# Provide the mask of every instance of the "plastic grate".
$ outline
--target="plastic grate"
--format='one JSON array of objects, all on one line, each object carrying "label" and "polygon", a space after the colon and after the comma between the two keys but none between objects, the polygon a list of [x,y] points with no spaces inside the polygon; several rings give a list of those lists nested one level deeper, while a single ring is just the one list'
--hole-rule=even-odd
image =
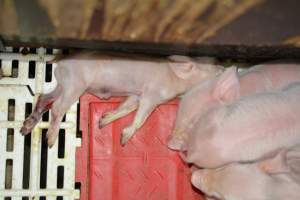
[{"label": "plastic grate", "polygon": [[54,146],[49,150],[45,144],[45,132],[49,125],[49,119],[40,121],[30,135],[24,137],[18,132],[24,119],[30,114],[39,94],[49,92],[55,87],[56,83],[53,73],[56,66],[55,64],[48,65],[45,61],[53,59],[53,54],[58,54],[62,52],[56,49],[49,51],[43,48],[35,49],[30,49],[30,54],[24,55],[20,53],[22,49],[8,47],[4,53],[0,53],[1,70],[4,76],[0,81],[0,169],[0,200],[26,200],[30,198],[37,198],[50,200],[59,199],[79,199],[79,190],[75,188],[75,151],[77,146],[80,146],[81,140],[76,137],[77,117],[77,103],[74,104],[66,114],[66,120],[61,125],[61,129],[59,139]]},{"label": "plastic grate", "polygon": [[[177,103],[174,101],[161,105],[152,113],[143,126],[127,144],[124,148],[120,144],[120,136],[122,129],[128,126],[133,120],[134,113],[117,120],[103,128],[99,130],[99,121],[104,113],[117,107],[122,99],[117,98],[113,98],[107,101],[100,100],[92,95],[84,95],[81,99],[81,119],[80,123],[83,137],[83,148],[88,146],[89,152],[81,152],[83,159],[88,160],[87,174],[81,174],[82,181],[83,179],[82,191],[87,191],[81,194],[82,200],[86,199],[95,200],[136,200],[140,199],[163,200],[202,200],[203,196],[196,190],[192,186],[190,182],[190,174],[189,167],[183,163],[175,151],[169,150],[166,145],[167,138],[171,131],[175,120],[177,109]],[[83,177],[89,181],[84,181]],[[83,169],[87,166],[82,166]]]}]

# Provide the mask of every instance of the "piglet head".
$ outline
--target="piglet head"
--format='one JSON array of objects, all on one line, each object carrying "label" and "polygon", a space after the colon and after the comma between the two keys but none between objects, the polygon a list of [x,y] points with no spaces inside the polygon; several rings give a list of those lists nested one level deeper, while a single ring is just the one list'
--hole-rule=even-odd
[{"label": "piglet head", "polygon": [[185,143],[189,136],[190,132],[194,125],[197,121],[197,118],[204,114],[206,110],[213,106],[213,102],[211,98],[210,91],[209,86],[210,88],[211,81],[207,80],[209,81],[202,82],[198,84],[185,94],[181,99],[176,117],[175,126],[171,135],[172,136],[168,143],[168,147],[174,150],[180,150],[183,143]]},{"label": "piglet head", "polygon": [[240,86],[238,77],[236,67],[230,67],[219,77],[214,80],[208,80],[200,83],[195,86],[185,94],[182,98],[180,102],[179,107],[176,118],[175,127],[173,131],[172,136],[168,142],[168,148],[175,150],[180,150],[181,146],[185,143],[189,136],[191,130],[197,121],[202,116],[208,111],[213,108],[221,105],[230,103],[239,98],[240,94]]},{"label": "piglet head", "polygon": [[223,71],[223,67],[212,63],[211,64],[212,60],[206,59],[193,59],[189,57],[185,56],[174,55],[169,57],[169,61],[170,59],[169,65],[172,70],[175,74],[176,76],[182,80],[184,80],[187,87],[191,87],[197,83],[210,79],[214,77],[219,73]]}]

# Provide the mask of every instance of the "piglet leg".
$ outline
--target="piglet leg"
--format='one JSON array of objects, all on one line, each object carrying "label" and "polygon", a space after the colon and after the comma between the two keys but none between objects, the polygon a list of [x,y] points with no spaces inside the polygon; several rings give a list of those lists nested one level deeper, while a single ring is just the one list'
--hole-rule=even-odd
[{"label": "piglet leg", "polygon": [[138,129],[143,125],[145,121],[155,108],[160,102],[156,102],[147,95],[147,97],[143,96],[142,96],[140,100],[138,109],[133,121],[132,125],[124,129],[123,130],[121,137],[121,145],[123,145],[124,146],[129,139],[133,136],[137,129]]},{"label": "piglet leg", "polygon": [[55,88],[55,90],[48,94],[40,95],[37,102],[33,112],[28,116],[24,122],[22,127],[20,131],[22,135],[26,135],[29,134],[42,117],[43,113],[50,109],[54,100],[59,96],[60,90],[61,89],[59,85]]},{"label": "piglet leg", "polygon": [[130,96],[115,110],[105,113],[103,117],[100,122],[99,128],[101,128],[110,123],[132,112],[137,109],[138,105],[138,96],[133,95],[131,96]]},{"label": "piglet leg", "polygon": [[62,92],[58,98],[54,102],[52,106],[51,113],[51,119],[49,128],[47,132],[48,144],[49,147],[51,148],[54,144],[59,132],[60,125],[63,117],[66,112],[75,101],[81,96],[84,91],[84,89],[80,88],[73,88],[75,89],[69,88],[64,88],[63,87]]}]

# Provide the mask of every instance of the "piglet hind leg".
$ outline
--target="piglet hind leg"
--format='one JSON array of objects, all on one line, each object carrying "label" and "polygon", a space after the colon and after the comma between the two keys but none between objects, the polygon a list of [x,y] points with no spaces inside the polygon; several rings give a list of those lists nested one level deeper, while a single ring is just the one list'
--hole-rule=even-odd
[{"label": "piglet hind leg", "polygon": [[44,94],[40,95],[36,104],[34,110],[26,119],[23,123],[23,126],[22,126],[20,131],[22,135],[26,135],[29,134],[39,121],[41,118],[44,112],[45,112],[51,108],[53,102],[58,98],[61,89],[62,88],[58,85],[52,92],[48,94]]},{"label": "piglet hind leg", "polygon": [[137,109],[138,105],[138,101],[139,97],[134,95],[130,96],[116,109],[112,111],[105,113],[100,121],[99,126],[99,128],[101,128],[114,121],[132,112]]},{"label": "piglet hind leg", "polygon": [[144,123],[145,121],[152,112],[156,107],[156,106],[160,104],[161,102],[154,99],[152,99],[148,97],[142,96],[139,103],[139,108],[138,106],[137,112],[135,116],[132,124],[124,129],[123,130],[120,141],[122,146],[124,146],[127,142]]},{"label": "piglet hind leg", "polygon": [[77,88],[71,89],[73,88],[65,88],[61,90],[63,91],[62,92],[55,102],[53,103],[51,111],[51,118],[49,128],[47,132],[48,146],[51,148],[54,144],[58,135],[60,126],[62,120],[64,115],[73,103],[83,94],[84,90],[84,89]]}]

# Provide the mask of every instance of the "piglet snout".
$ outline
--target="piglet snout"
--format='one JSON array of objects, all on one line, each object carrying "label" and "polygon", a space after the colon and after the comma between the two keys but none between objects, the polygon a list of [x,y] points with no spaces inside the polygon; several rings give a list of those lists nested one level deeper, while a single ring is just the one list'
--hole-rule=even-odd
[{"label": "piglet snout", "polygon": [[191,177],[191,181],[194,186],[204,192],[207,192],[208,190],[209,176],[207,171],[205,170],[198,170],[194,172],[193,173]]},{"label": "piglet snout", "polygon": [[177,151],[182,150],[185,145],[184,142],[185,144],[184,140],[181,139],[176,137],[169,137],[167,141],[167,144],[168,148],[172,149],[170,150],[175,150]]},{"label": "piglet snout", "polygon": [[174,133],[169,136],[167,140],[167,146],[172,150],[181,151],[185,151],[187,149],[186,146],[186,137],[184,136],[188,135],[183,131],[181,131],[175,130]]}]

